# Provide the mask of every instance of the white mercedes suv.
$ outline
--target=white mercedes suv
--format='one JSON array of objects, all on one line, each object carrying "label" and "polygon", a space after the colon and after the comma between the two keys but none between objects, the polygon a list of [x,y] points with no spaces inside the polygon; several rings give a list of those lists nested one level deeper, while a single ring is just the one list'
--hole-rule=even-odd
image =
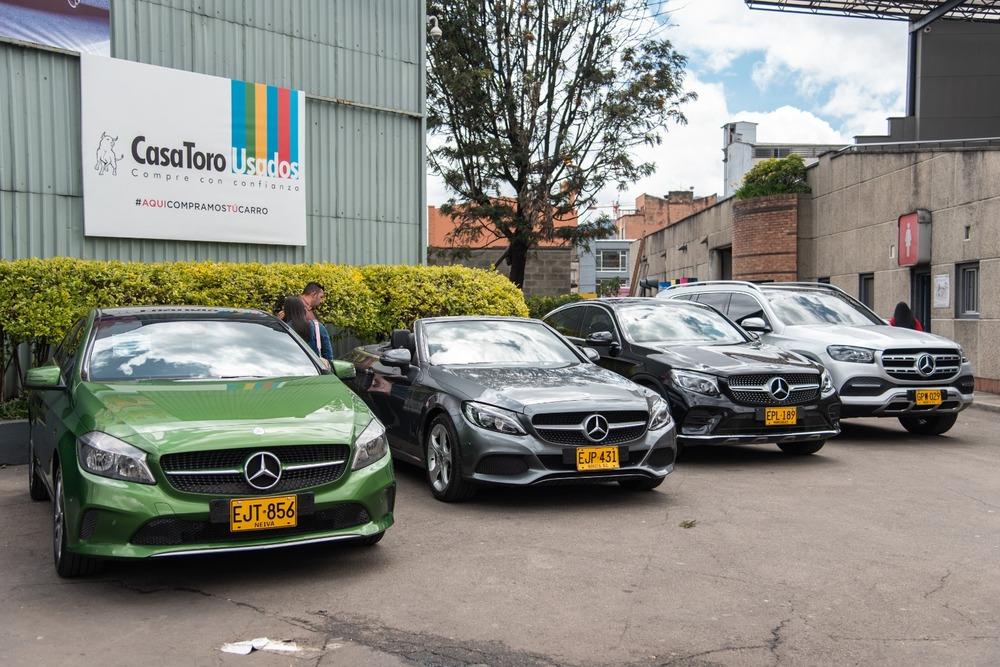
[{"label": "white mercedes suv", "polygon": [[693,300],[714,307],[747,330],[758,334],[764,342],[793,351],[819,362],[829,370],[842,402],[842,417],[896,417],[908,431],[921,434],[943,434],[957,421],[957,414],[972,403],[974,387],[973,370],[961,347],[953,341],[937,335],[889,326],[866,306],[838,288],[823,283],[772,283],[758,284],[736,281],[708,281],[670,287],[657,294],[661,298]]}]

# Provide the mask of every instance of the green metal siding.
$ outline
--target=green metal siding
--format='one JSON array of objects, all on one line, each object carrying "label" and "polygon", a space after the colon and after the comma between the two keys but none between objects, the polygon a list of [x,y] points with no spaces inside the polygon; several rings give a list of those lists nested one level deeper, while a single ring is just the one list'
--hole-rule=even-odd
[{"label": "green metal siding", "polygon": [[112,15],[112,55],[150,64],[303,89],[308,97],[306,107],[308,246],[301,247],[83,237],[79,60],[75,55],[0,42],[0,258],[68,256],[145,261],[196,260],[282,262],[422,263],[425,253],[423,82],[423,2],[413,0],[115,0]]}]

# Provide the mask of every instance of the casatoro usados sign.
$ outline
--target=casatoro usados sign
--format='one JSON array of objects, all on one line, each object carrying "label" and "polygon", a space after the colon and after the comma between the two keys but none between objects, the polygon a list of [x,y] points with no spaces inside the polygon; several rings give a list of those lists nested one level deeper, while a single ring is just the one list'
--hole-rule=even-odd
[{"label": "casatoro usados sign", "polygon": [[306,206],[304,153],[305,99],[302,91],[181,71],[122,60],[81,55],[83,169],[85,234],[91,236],[293,245],[306,245]]}]

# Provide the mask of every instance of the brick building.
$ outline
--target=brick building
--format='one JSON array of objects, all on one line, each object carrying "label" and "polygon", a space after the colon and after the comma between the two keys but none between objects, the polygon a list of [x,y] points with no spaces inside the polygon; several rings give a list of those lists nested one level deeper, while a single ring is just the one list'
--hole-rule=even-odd
[{"label": "brick building", "polygon": [[[663,228],[632,244],[631,252],[638,257],[640,278],[658,280],[693,279],[796,280],[834,283],[888,319],[897,301],[909,302],[920,320],[932,331],[960,342],[975,367],[978,389],[1000,392],[1000,293],[990,287],[1000,283],[1000,138],[969,141],[858,145],[824,155],[806,172],[811,194],[783,195],[741,201],[730,197],[673,225]],[[920,231],[908,241],[900,231],[909,219],[919,220]],[[914,261],[903,261],[912,240]]]},{"label": "brick building", "polygon": [[[475,268],[489,269],[502,257],[507,247],[506,239],[490,238],[485,234],[474,243],[457,245],[450,236],[455,227],[455,221],[435,206],[428,206],[428,263],[432,265],[444,265],[459,264]],[[526,295],[555,295],[568,293],[572,290],[571,270],[574,254],[571,246],[555,241],[545,241],[529,252],[525,270],[524,291]],[[577,226],[579,217],[574,214],[555,220],[555,227]],[[509,267],[504,261],[496,269],[505,274],[509,274]]]},{"label": "brick building", "polygon": [[617,218],[618,238],[631,240],[638,239],[651,232],[670,225],[697,212],[715,204],[718,197],[714,194],[697,198],[691,190],[681,190],[679,191],[670,191],[665,197],[643,194],[636,198],[634,211],[622,212]]}]

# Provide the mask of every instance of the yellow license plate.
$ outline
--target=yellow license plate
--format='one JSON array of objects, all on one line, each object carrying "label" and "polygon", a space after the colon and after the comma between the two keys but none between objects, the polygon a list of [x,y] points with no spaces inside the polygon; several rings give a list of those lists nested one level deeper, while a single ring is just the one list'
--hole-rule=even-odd
[{"label": "yellow license plate", "polygon": [[917,405],[940,405],[942,402],[942,390],[916,390],[916,394],[915,401]]},{"label": "yellow license plate", "polygon": [[615,446],[609,447],[586,447],[578,448],[576,452],[577,471],[611,469],[617,469],[620,467],[619,456],[619,449]]},{"label": "yellow license plate", "polygon": [[797,424],[797,407],[777,407],[775,408],[765,408],[765,425],[770,426],[793,425]]},{"label": "yellow license plate", "polygon": [[230,532],[261,530],[292,527],[297,526],[297,499],[295,495],[287,496],[262,498],[236,499],[230,500]]}]

